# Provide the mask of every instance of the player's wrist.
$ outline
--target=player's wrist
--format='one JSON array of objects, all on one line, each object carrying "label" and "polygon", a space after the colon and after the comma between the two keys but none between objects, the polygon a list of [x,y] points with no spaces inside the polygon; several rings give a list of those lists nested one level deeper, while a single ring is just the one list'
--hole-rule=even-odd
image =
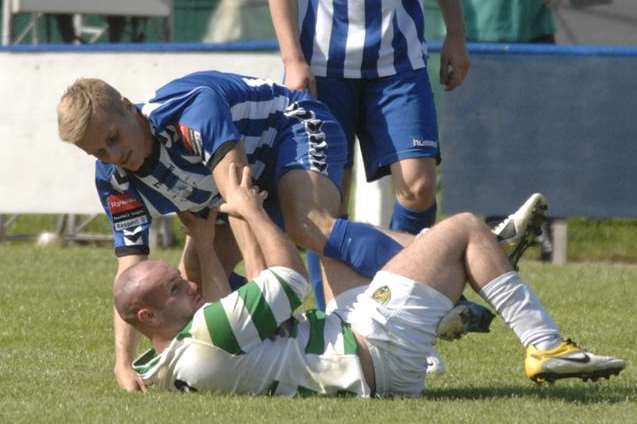
[{"label": "player's wrist", "polygon": [[464,43],[465,41],[465,33],[464,28],[460,27],[460,28],[453,29],[449,29],[447,30],[446,39],[452,41],[458,41]]},{"label": "player's wrist", "polygon": [[214,237],[212,238],[205,237],[198,239],[193,238],[193,245],[196,251],[199,256],[205,256],[202,254],[208,253],[214,250]]},{"label": "player's wrist", "polygon": [[125,373],[130,372],[132,369],[132,360],[129,362],[116,362],[113,368],[113,372],[115,376],[120,376]]},{"label": "player's wrist", "polygon": [[267,214],[263,208],[255,206],[256,207],[251,207],[244,211],[242,215],[245,221],[249,223],[258,222],[264,220],[268,220],[269,218]]},{"label": "player's wrist", "polygon": [[297,67],[301,66],[305,67],[308,66],[307,62],[302,54],[298,55],[293,55],[289,57],[285,57],[281,59],[285,67]]}]

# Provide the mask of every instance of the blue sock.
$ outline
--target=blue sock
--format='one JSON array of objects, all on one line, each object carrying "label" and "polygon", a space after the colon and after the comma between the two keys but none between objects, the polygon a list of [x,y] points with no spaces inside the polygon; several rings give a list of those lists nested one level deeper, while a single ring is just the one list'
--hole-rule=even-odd
[{"label": "blue sock", "polygon": [[[309,280],[312,286],[315,298],[315,307],[321,311],[325,311],[326,305],[323,288],[321,268],[319,255],[315,252],[311,251],[307,251],[306,258],[307,256],[307,265],[309,276]],[[344,214],[339,218],[344,219],[348,219],[348,215]]]},{"label": "blue sock", "polygon": [[247,279],[243,276],[234,272],[232,272],[228,278],[229,286],[230,284],[231,291],[234,291],[238,289],[247,283]]},{"label": "blue sock", "polygon": [[427,210],[420,212],[409,209],[403,206],[396,200],[394,207],[389,229],[396,231],[406,232],[414,235],[419,233],[424,228],[428,228],[434,225],[436,219],[437,207],[436,203]]},{"label": "blue sock", "polygon": [[324,248],[323,254],[328,257],[337,259],[347,264],[360,274],[371,279],[393,256],[402,250],[402,245],[370,225],[353,222],[343,219],[337,219]]},{"label": "blue sock", "polygon": [[315,298],[316,308],[322,311],[325,311],[326,304],[323,290],[321,268],[320,266],[319,255],[315,252],[308,250],[306,254],[307,258],[307,264],[310,282],[313,288]]}]

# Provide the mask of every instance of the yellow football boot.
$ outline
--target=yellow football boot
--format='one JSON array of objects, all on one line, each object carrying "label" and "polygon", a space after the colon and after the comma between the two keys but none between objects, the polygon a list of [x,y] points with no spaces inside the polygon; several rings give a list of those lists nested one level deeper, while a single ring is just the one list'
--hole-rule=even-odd
[{"label": "yellow football boot", "polygon": [[551,350],[541,351],[532,346],[527,347],[525,363],[525,371],[527,376],[536,383],[549,382],[551,383],[559,379],[568,378],[579,378],[585,381],[589,380],[596,381],[601,377],[608,378],[612,375],[618,375],[625,367],[625,360],[608,356],[600,356],[580,349],[571,339],[562,342],[558,347]]}]

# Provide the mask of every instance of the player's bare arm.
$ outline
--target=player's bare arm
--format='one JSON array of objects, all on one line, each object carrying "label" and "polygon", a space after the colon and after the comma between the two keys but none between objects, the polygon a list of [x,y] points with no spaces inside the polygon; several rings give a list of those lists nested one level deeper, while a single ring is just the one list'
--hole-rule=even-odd
[{"label": "player's bare arm", "polygon": [[[270,219],[262,206],[263,201],[268,193],[260,192],[251,184],[250,170],[247,166],[239,167],[234,163],[228,165],[228,179],[227,192],[224,198],[227,202],[220,207],[220,211],[244,220],[252,229],[259,247],[263,253],[264,259],[267,267],[282,266],[292,269],[306,277],[307,275],[305,267],[295,246],[290,240]],[[242,175],[239,180],[239,169]]]},{"label": "player's bare arm", "polygon": [[440,83],[444,86],[446,91],[450,91],[461,85],[464,81],[469,70],[470,64],[469,58],[465,44],[465,38],[464,23],[462,11],[459,0],[438,0],[439,5],[443,15],[447,30],[447,34],[442,47],[440,69]]},{"label": "player's bare arm", "polygon": [[[243,220],[230,216],[229,223],[243,257],[246,275],[248,279],[255,278],[264,269],[265,265],[261,250],[259,249],[254,235],[251,229]],[[223,198],[227,201],[227,197],[230,183],[229,176],[230,165],[234,163],[238,167],[235,169],[240,169],[244,166],[247,166],[247,159],[246,154],[242,146],[237,142],[234,148],[228,151],[222,159],[217,163],[212,171],[212,176],[217,187]]]},{"label": "player's bare arm", "polygon": [[[130,392],[137,391],[146,391],[146,388],[139,376],[132,368],[131,364],[135,356],[139,338],[139,332],[130,325],[121,319],[114,307],[113,309],[113,320],[115,347],[115,361],[114,372],[118,385],[122,388]],[[147,259],[147,255],[131,255],[118,258],[118,269],[114,281],[115,282],[121,273],[130,267]]]},{"label": "player's bare arm", "polygon": [[269,3],[272,19],[285,69],[285,85],[292,90],[309,90],[313,95],[317,95],[316,83],[309,66],[305,59],[300,45],[298,25],[296,19],[298,13],[296,0],[269,0]]},{"label": "player's bare arm", "polygon": [[213,302],[225,296],[230,293],[230,289],[227,278],[222,265],[217,257],[214,247],[214,230],[217,214],[216,210],[211,210],[206,220],[186,211],[177,213],[179,218],[186,228],[194,247],[198,259],[200,280],[199,282],[199,289],[203,297],[206,302]]}]

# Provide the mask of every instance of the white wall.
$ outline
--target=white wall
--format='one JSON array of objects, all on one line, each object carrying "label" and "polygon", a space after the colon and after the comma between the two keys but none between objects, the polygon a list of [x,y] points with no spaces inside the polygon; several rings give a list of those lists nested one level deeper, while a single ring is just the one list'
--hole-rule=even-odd
[{"label": "white wall", "polygon": [[0,52],[0,213],[79,213],[86,214],[102,212],[94,186],[94,160],[75,147],[59,141],[57,134],[56,105],[65,88],[79,77],[93,77],[102,78],[117,88],[134,102],[142,101],[152,95],[154,89],[174,78],[190,72],[208,69],[215,69],[262,77],[281,81],[282,69],[277,52],[265,53],[216,53],[212,52],[192,53],[140,53],[136,52],[116,53],[22,53]]}]

